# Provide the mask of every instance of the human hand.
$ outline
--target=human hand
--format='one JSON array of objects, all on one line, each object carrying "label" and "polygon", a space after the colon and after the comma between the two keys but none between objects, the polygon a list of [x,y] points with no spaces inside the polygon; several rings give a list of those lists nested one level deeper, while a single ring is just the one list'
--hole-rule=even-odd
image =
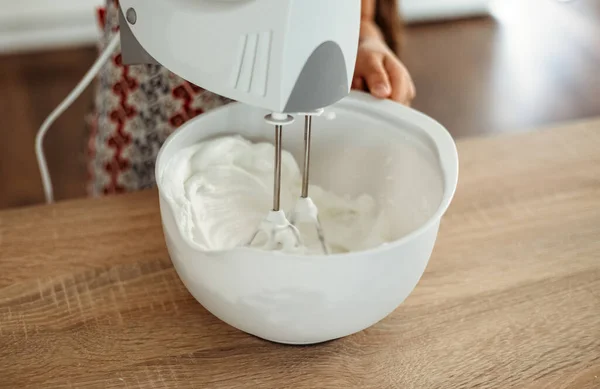
[{"label": "human hand", "polygon": [[358,52],[352,88],[359,90],[369,91],[373,96],[384,99],[388,98],[392,100],[409,106],[416,95],[416,90],[411,77],[408,71],[398,58],[382,39],[373,37],[360,42]]}]

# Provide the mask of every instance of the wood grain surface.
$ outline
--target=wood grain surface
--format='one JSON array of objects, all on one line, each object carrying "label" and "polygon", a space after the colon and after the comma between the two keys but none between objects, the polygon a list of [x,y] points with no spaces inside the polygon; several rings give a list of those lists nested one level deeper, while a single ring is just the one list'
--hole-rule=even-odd
[{"label": "wood grain surface", "polygon": [[0,213],[0,388],[517,388],[600,388],[600,119],[530,133],[459,141],[461,176],[457,196],[444,220],[429,267],[413,294],[391,315],[370,329],[344,339],[310,347],[295,347],[270,344],[227,326],[206,312],[186,291],[173,270],[163,242],[156,193],[152,191],[97,200],[82,200]]}]

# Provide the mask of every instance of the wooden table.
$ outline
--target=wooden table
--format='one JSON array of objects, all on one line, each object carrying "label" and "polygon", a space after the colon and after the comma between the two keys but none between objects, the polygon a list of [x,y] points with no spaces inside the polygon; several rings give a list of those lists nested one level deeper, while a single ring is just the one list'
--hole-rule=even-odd
[{"label": "wooden table", "polygon": [[401,388],[600,388],[600,121],[589,121],[527,134],[460,141],[461,179],[456,198],[445,219],[430,265],[416,290],[396,312],[369,330],[341,340],[310,347],[293,347],[271,344],[235,330],[208,314],[186,291],[173,270],[162,237],[155,191],[97,200],[84,200],[0,213],[0,387],[5,388]]}]

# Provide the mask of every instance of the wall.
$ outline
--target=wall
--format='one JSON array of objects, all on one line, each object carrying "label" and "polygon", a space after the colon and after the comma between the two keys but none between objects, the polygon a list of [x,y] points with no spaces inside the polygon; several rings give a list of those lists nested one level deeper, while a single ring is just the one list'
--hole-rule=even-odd
[{"label": "wall", "polygon": [[440,20],[485,15],[489,13],[489,6],[492,0],[400,0],[401,11],[404,17],[407,22],[418,22]]},{"label": "wall", "polygon": [[98,35],[98,29],[95,19],[95,7],[102,4],[103,0],[0,0],[0,53],[88,44],[95,42]]}]

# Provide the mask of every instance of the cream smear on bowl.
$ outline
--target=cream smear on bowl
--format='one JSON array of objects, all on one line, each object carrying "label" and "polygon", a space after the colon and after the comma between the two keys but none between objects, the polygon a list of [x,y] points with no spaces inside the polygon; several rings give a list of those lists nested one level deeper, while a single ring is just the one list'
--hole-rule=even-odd
[{"label": "cream smear on bowl", "polygon": [[[240,136],[226,136],[192,145],[180,151],[168,163],[161,177],[162,188],[174,210],[176,221],[181,232],[201,250],[210,251],[230,250],[245,245],[272,206],[273,184],[274,146],[269,143],[253,143]],[[332,253],[346,253],[367,250],[399,239],[406,228],[399,228],[398,213],[387,208],[394,204],[365,194],[352,197],[326,190],[316,185],[311,185],[309,193],[319,210],[319,214],[328,245]],[[282,176],[281,205],[285,211],[290,211],[301,194],[301,170],[290,152],[284,151],[282,158]],[[306,249],[306,254],[321,254],[318,238],[311,226],[299,225]],[[429,207],[433,213],[439,202],[435,199],[441,195],[441,181],[435,173],[438,169],[425,169],[434,175],[426,182],[437,183],[438,188],[431,188]],[[430,216],[423,214],[423,220]]]}]

